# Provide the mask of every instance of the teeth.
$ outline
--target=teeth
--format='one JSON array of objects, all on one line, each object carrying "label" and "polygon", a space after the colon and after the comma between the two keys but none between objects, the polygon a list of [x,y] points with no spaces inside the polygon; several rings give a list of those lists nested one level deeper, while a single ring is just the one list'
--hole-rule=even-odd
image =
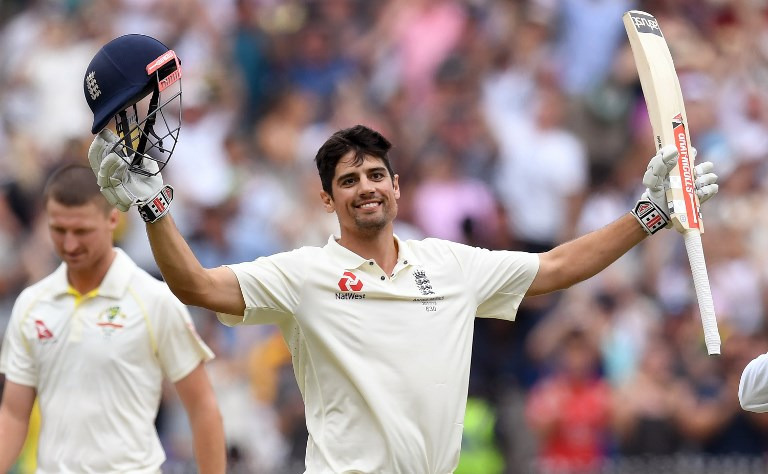
[{"label": "teeth", "polygon": [[367,203],[359,207],[368,208],[378,206],[378,203],[374,203],[376,202],[372,203]]}]

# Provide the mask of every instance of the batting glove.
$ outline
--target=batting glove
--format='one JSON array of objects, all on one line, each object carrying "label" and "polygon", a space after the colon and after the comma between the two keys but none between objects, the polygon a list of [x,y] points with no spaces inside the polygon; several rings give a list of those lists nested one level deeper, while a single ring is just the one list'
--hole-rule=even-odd
[{"label": "batting glove", "polygon": [[[663,228],[671,228],[670,213],[667,201],[665,184],[668,179],[668,174],[677,164],[678,151],[674,145],[667,145],[661,149],[650,161],[643,178],[643,183],[647,188],[641,196],[632,212],[646,231],[651,235]],[[713,172],[714,166],[711,162],[704,162],[694,167],[695,188],[700,204],[708,200],[718,192],[717,175]],[[698,151],[693,147],[690,148],[691,159],[695,160]]]},{"label": "batting glove", "polygon": [[115,145],[119,142],[119,138],[110,129],[104,129],[98,133],[90,146],[88,156],[90,165],[97,178],[97,183],[106,199],[119,210],[125,212],[133,206],[137,206],[143,219],[148,222],[154,222],[168,212],[169,205],[173,197],[173,189],[169,186],[163,184],[162,176],[157,172],[159,168],[155,161],[148,159],[144,159],[142,165],[150,173],[157,173],[147,176],[130,171],[128,163],[129,159],[120,156],[115,150]]},{"label": "batting glove", "polygon": [[[695,188],[700,204],[705,202],[714,196],[719,190],[719,186],[717,183],[718,176],[714,172],[714,166],[712,162],[702,162],[694,167],[695,183]],[[696,153],[696,148],[691,148],[692,157],[695,159]]]}]

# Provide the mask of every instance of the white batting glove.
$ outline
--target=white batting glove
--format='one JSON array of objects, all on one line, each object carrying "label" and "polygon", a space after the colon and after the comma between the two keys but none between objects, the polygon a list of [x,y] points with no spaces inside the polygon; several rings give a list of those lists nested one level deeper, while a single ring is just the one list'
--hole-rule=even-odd
[{"label": "white batting glove", "polygon": [[[696,191],[700,204],[703,203],[713,197],[719,190],[719,186],[717,183],[718,176],[713,172],[714,168],[714,164],[711,162],[702,162],[694,167],[695,185]],[[695,160],[696,152],[695,148],[691,148],[692,155]]]},{"label": "white batting glove", "polygon": [[[169,186],[164,186],[162,176],[158,173],[150,177],[130,171],[128,167],[127,158],[122,157],[112,150],[119,139],[110,129],[104,129],[98,133],[90,146],[88,156],[90,165],[97,178],[97,183],[106,199],[119,210],[125,212],[136,204],[145,221],[153,222],[166,213],[173,196],[173,189]],[[143,166],[148,172],[152,173],[158,171],[158,165],[154,160],[144,159]]]},{"label": "white batting glove", "polygon": [[[668,179],[668,174],[677,164],[678,151],[674,145],[667,145],[661,149],[650,161],[643,178],[643,184],[648,188],[641,196],[632,213],[648,233],[652,234],[663,228],[671,228],[670,213],[667,202],[665,184]],[[713,171],[714,165],[710,162],[704,162],[694,167],[695,187],[700,204],[708,200],[718,192],[719,188],[716,182],[718,177]],[[698,151],[692,146],[690,150],[691,160],[695,160]]]}]

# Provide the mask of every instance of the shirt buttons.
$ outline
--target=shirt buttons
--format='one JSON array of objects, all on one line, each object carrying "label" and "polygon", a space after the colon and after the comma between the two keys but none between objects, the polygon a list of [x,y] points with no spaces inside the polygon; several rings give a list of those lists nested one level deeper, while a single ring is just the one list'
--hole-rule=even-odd
[{"label": "shirt buttons", "polygon": [[385,276],[381,276],[380,278],[382,281],[386,279],[386,277]]},{"label": "shirt buttons", "polygon": [[408,261],[406,260],[402,263],[406,265],[408,264]]},{"label": "shirt buttons", "polygon": [[375,263],[373,261],[369,261],[369,265],[373,266],[372,265]]}]

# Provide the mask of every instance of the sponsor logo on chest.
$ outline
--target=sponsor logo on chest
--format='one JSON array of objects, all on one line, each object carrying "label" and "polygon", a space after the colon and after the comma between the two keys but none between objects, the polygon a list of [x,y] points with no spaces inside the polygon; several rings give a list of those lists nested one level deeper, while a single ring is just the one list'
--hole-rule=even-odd
[{"label": "sponsor logo on chest", "polygon": [[336,292],[335,296],[337,300],[354,300],[365,299],[365,293],[360,293],[363,288],[363,283],[352,271],[345,271],[338,282],[338,286],[341,292]]},{"label": "sponsor logo on chest", "polygon": [[37,336],[38,343],[42,343],[57,342],[53,332],[48,328],[44,321],[38,319],[34,319],[34,325]]}]

